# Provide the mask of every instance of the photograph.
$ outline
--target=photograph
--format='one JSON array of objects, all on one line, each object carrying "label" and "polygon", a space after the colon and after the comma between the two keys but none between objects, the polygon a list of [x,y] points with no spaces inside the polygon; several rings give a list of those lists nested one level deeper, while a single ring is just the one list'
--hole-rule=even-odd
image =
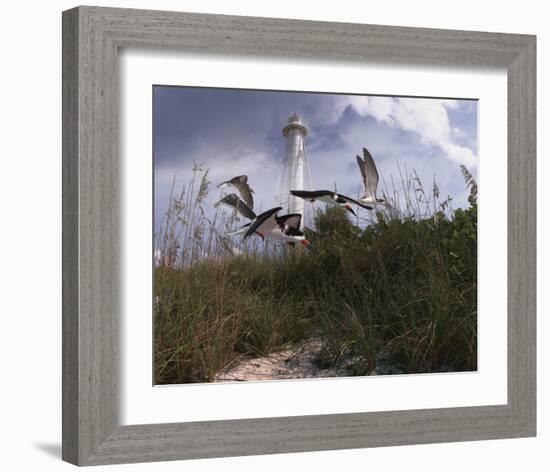
[{"label": "photograph", "polygon": [[306,91],[253,90],[162,85],[153,85],[153,292],[154,364],[153,381],[155,385],[302,379],[383,375],[477,371],[477,289],[478,105],[477,99],[362,95]]}]

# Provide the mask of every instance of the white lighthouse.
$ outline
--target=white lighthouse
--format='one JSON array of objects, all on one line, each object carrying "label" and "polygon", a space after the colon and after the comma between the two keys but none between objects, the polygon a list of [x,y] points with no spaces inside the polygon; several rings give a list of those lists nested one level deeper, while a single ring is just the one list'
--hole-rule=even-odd
[{"label": "white lighthouse", "polygon": [[301,227],[303,228],[305,218],[304,211],[304,200],[289,194],[289,190],[304,190],[304,181],[306,171],[310,180],[308,165],[305,152],[304,139],[308,133],[308,129],[302,122],[298,115],[294,114],[288,118],[288,124],[283,128],[282,132],[287,141],[286,151],[283,170],[281,177],[279,193],[280,203],[290,213],[298,213],[302,215]]}]

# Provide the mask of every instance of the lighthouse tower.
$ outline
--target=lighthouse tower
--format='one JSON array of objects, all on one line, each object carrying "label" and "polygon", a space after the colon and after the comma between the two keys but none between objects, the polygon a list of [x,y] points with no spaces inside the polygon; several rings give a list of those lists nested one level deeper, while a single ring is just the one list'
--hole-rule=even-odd
[{"label": "lighthouse tower", "polygon": [[308,133],[308,129],[302,122],[298,115],[294,114],[288,118],[288,124],[283,128],[282,132],[287,141],[286,151],[283,165],[283,169],[279,183],[278,195],[280,205],[290,213],[298,213],[302,215],[301,227],[303,228],[305,218],[304,211],[304,200],[289,194],[289,190],[304,190],[305,179],[307,174],[309,188],[311,185],[311,179],[304,146],[304,139]]}]

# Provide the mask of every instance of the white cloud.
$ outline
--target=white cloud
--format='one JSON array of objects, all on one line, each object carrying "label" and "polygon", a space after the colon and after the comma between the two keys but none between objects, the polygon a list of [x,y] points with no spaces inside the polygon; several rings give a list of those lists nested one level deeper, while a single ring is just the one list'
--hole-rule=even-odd
[{"label": "white cloud", "polygon": [[471,168],[476,166],[476,156],[471,149],[457,144],[454,140],[447,109],[455,109],[459,106],[456,100],[381,97],[353,96],[342,96],[337,99],[336,111],[341,115],[346,108],[350,106],[359,114],[363,116],[372,116],[380,122],[408,131],[418,133],[424,143],[439,147],[448,159]]}]

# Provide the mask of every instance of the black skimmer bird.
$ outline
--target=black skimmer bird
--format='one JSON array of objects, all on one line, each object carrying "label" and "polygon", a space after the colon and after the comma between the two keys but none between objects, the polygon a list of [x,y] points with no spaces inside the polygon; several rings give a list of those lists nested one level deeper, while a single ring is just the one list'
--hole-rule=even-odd
[{"label": "black skimmer bird", "polygon": [[[301,214],[288,214],[281,216],[277,216],[278,220],[285,225],[298,230],[300,229],[301,220],[302,216]],[[250,227],[253,221],[242,226],[236,230],[225,234],[225,236],[233,236],[239,234],[245,233]],[[259,234],[262,238],[264,237],[260,234]]]},{"label": "black skimmer bird", "polygon": [[369,151],[365,148],[363,148],[363,160],[358,154],[356,157],[358,166],[361,172],[364,188],[364,195],[358,199],[364,205],[382,204],[388,208],[392,208],[390,204],[383,198],[378,198],[376,194],[379,181],[379,175],[373,158]]},{"label": "black skimmer bird", "polygon": [[328,190],[307,191],[297,190],[291,190],[290,193],[295,196],[302,198],[311,202],[318,201],[316,200],[329,204],[338,205],[344,208],[355,216],[357,216],[351,205],[352,204],[371,210],[372,206],[361,203],[356,200],[344,195]]},{"label": "black skimmer bird", "polygon": [[268,239],[281,240],[291,244],[300,243],[307,248],[311,250],[310,243],[305,237],[304,233],[298,229],[300,225],[302,216],[301,214],[290,214],[279,216],[277,214],[283,207],[275,207],[257,216],[255,220],[250,223],[243,239],[243,241],[252,235],[257,234],[263,239]]},{"label": "black skimmer bird", "polygon": [[254,205],[252,193],[254,193],[252,189],[248,184],[248,177],[245,175],[242,175],[231,178],[231,179],[223,182],[216,187],[221,189],[228,186],[232,186],[237,189],[243,201],[252,209]]},{"label": "black skimmer bird", "polygon": [[236,194],[232,193],[232,194],[227,195],[216,203],[213,205],[216,207],[223,204],[231,207],[235,209],[239,213],[246,218],[252,220],[257,217],[255,213],[244,201],[239,198]]}]

